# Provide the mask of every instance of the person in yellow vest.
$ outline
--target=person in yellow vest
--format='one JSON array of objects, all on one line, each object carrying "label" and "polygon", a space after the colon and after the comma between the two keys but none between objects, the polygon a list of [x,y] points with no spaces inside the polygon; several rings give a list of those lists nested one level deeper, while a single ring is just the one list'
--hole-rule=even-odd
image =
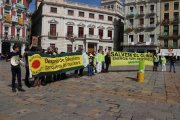
[{"label": "person in yellow vest", "polygon": [[153,67],[153,71],[157,71],[158,66],[159,62],[159,56],[155,53],[153,57],[154,66]]},{"label": "person in yellow vest", "polygon": [[97,62],[96,67],[97,73],[100,73],[102,70],[102,58],[101,60],[102,55],[100,50],[98,50],[98,53],[96,55],[96,64]]},{"label": "person in yellow vest", "polygon": [[166,71],[166,59],[163,55],[161,58],[162,69],[162,73],[164,71]]}]

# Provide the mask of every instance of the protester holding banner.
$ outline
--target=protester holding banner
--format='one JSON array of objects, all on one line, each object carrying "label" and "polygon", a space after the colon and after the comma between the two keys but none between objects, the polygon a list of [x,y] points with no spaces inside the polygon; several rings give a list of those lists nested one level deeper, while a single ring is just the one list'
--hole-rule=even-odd
[{"label": "protester holding banner", "polygon": [[159,62],[159,56],[155,53],[153,57],[153,61],[154,65],[153,67],[153,71],[157,71],[158,66]]},{"label": "protester holding banner", "polygon": [[88,71],[88,75],[90,75],[88,76],[95,75],[93,68],[94,68],[94,57],[90,52],[89,59]]},{"label": "protester holding banner", "polygon": [[176,73],[175,68],[176,57],[175,57],[173,52],[171,57],[170,55],[170,71],[169,71],[170,73],[173,66],[174,73]]},{"label": "protester holding banner", "polygon": [[17,75],[18,83],[18,90],[22,92],[26,91],[23,89],[22,90],[21,75],[21,70],[20,63],[21,65],[21,60],[20,60],[22,57],[19,52],[19,50],[20,50],[18,45],[16,44],[14,44],[13,47],[13,52],[10,52],[8,56],[7,57],[7,61],[10,61],[11,63],[12,80],[12,92],[16,92],[16,87],[15,80],[16,82],[16,77]]},{"label": "protester holding banner", "polygon": [[106,72],[110,71],[109,70],[109,66],[111,63],[110,53],[108,51],[107,54],[105,57],[106,68]]}]

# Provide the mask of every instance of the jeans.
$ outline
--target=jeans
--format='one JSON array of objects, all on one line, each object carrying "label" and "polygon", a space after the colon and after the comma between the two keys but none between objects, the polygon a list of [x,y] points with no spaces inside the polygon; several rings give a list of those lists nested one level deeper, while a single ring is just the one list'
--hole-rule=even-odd
[{"label": "jeans", "polygon": [[106,72],[108,72],[109,68],[109,63],[106,63]]},{"label": "jeans", "polygon": [[16,87],[15,80],[16,82],[16,77],[17,75],[18,84],[18,88],[22,88],[21,77],[21,69],[19,68],[11,68],[12,76],[12,88],[14,89]]},{"label": "jeans", "polygon": [[174,73],[175,71],[175,63],[170,63],[170,73],[173,66]]},{"label": "jeans", "polygon": [[95,75],[93,68],[93,66],[88,65],[88,75]]}]

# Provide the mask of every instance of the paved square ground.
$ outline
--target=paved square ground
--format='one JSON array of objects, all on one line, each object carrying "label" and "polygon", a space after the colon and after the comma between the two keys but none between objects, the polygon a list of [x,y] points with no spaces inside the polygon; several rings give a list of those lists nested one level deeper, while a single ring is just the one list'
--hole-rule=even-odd
[{"label": "paved square ground", "polygon": [[[102,73],[91,77],[85,76],[79,78],[75,78],[69,72],[69,78],[65,80],[54,82],[45,86],[28,88],[23,86],[27,91],[23,93],[20,92],[14,93],[11,92],[11,86],[10,88],[11,80],[10,64],[0,60],[0,120],[180,120],[180,66],[176,66],[176,73],[162,72],[153,72],[151,67],[146,67],[145,78],[145,83],[140,83],[136,82],[137,70],[136,72],[137,66],[131,67],[115,67],[111,68],[111,72],[107,73]],[[24,69],[22,69],[22,78],[24,78]],[[166,67],[169,69],[169,66]]]}]

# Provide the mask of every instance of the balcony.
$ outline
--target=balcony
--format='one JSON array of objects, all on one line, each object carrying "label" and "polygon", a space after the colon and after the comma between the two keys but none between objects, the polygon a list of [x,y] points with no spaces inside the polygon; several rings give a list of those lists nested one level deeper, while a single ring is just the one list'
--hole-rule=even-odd
[{"label": "balcony", "polygon": [[136,26],[135,30],[136,32],[141,31],[143,31],[145,29],[145,25],[144,24],[140,24]]},{"label": "balcony", "polygon": [[170,23],[169,19],[164,19],[163,21],[162,19],[161,25],[169,25]]},{"label": "balcony", "polygon": [[135,42],[123,43],[123,46],[140,46],[149,47],[153,47],[158,46],[158,43],[154,42],[150,42],[148,41],[146,42]]},{"label": "balcony", "polygon": [[104,38],[103,36],[101,37],[99,36],[100,39],[98,40],[101,42],[111,42],[109,43],[113,42],[112,37],[108,37]]},{"label": "balcony", "polygon": [[24,11],[25,7],[22,3],[18,3],[16,4],[17,12],[21,12]]},{"label": "balcony", "polygon": [[163,34],[159,36],[159,39],[179,39],[180,37],[180,35],[176,34],[170,34],[166,32],[163,33]]},{"label": "balcony", "polygon": [[86,35],[86,38],[89,39],[99,39],[99,36],[97,35]]},{"label": "balcony", "polygon": [[174,19],[169,22],[172,24],[179,24],[180,23],[180,19],[178,18]]},{"label": "balcony", "polygon": [[146,16],[149,17],[154,16],[156,14],[154,10],[150,10],[150,12],[146,13]]},{"label": "balcony", "polygon": [[137,13],[136,17],[144,17],[145,13],[144,15],[144,11],[139,11],[141,12]]},{"label": "balcony", "polygon": [[125,3],[126,6],[133,5],[137,4],[136,3],[136,1],[135,0],[131,0],[131,2],[129,2]]},{"label": "balcony", "polygon": [[52,39],[57,39],[58,35],[58,32],[54,33],[48,32],[48,37]]},{"label": "balcony", "polygon": [[5,34],[1,35],[1,37],[2,41],[13,42],[23,42],[23,43],[27,42],[26,39],[26,37],[18,36],[6,35]]},{"label": "balcony", "polygon": [[134,30],[133,26],[128,26],[125,30],[125,32],[132,32]]},{"label": "balcony", "polygon": [[5,2],[5,7],[4,5],[5,10],[10,10],[12,7],[13,6],[11,1],[10,0]]},{"label": "balcony", "polygon": [[146,0],[137,0],[137,2],[135,3],[140,4],[146,4]]},{"label": "balcony", "polygon": [[136,13],[134,12],[129,12],[128,14],[127,12],[126,18],[133,18],[134,17]]},{"label": "balcony", "polygon": [[146,29],[155,29],[156,27],[156,25],[154,24],[150,24],[146,26]]}]

